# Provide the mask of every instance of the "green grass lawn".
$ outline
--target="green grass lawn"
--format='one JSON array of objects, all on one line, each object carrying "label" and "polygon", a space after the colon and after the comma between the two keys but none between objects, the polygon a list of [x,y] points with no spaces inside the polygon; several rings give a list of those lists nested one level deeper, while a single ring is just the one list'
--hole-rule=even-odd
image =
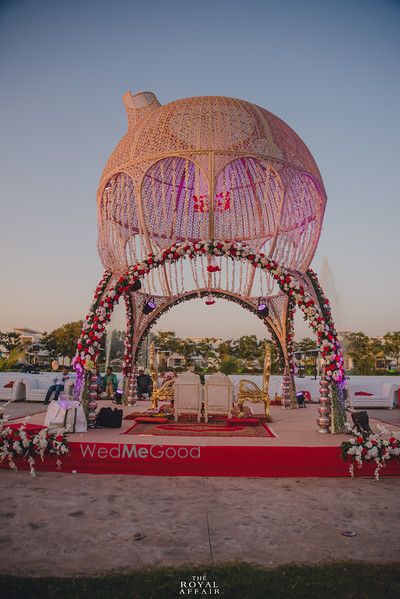
[{"label": "green grass lawn", "polygon": [[[147,570],[125,574],[72,578],[23,578],[6,575],[0,577],[0,599],[33,599],[37,598],[46,599],[60,598],[65,599],[171,599],[183,597],[224,597],[228,599],[305,598],[309,599],[350,598],[354,599],[373,598],[382,599],[386,597],[393,599],[400,597],[400,564],[381,565],[361,563],[335,563],[326,565],[306,566],[290,565],[271,570],[256,567],[246,564],[231,564],[215,567]],[[193,580],[193,576],[205,575],[208,582],[218,588],[220,594],[209,594],[210,587],[202,586],[208,592],[203,594],[197,585],[199,590],[196,595],[193,588],[189,595],[187,586],[185,594],[181,593],[181,583],[188,583]]]}]

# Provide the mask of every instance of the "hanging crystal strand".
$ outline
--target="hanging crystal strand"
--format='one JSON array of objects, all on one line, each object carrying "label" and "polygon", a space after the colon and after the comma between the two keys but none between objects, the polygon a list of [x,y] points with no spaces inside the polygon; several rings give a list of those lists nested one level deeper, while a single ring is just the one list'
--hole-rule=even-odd
[{"label": "hanging crystal strand", "polygon": [[229,275],[230,257],[229,259],[227,255],[225,258],[226,282],[225,287],[226,291],[230,290],[229,289]]},{"label": "hanging crystal strand", "polygon": [[[180,291],[179,290],[178,269],[180,265],[177,262],[173,264],[174,270],[175,279],[176,291],[176,295],[179,295]],[[178,261],[182,263],[182,259]]]},{"label": "hanging crystal strand", "polygon": [[264,272],[260,267],[259,271],[260,289],[260,296],[263,297],[265,297],[264,296],[263,277],[265,277],[265,273]]},{"label": "hanging crystal strand", "polygon": [[[158,233],[158,236],[161,237],[160,224],[159,212],[159,208],[156,195],[155,182],[154,172],[152,172],[151,179],[151,188],[152,204],[154,219],[155,231],[159,232]],[[153,233],[157,236],[155,232]]]},{"label": "hanging crystal strand", "polygon": [[188,227],[189,205],[190,192],[189,187],[189,164],[190,164],[188,160],[186,160],[185,165],[185,186],[184,197],[183,218],[184,226],[183,230],[185,233],[185,241],[188,237]]},{"label": "hanging crystal strand", "polygon": [[173,234],[176,228],[177,210],[177,198],[176,175],[176,169],[178,158],[173,158],[173,166],[172,189],[172,207],[171,205],[172,213],[170,233],[169,237],[175,241],[175,237]]},{"label": "hanging crystal strand", "polygon": [[207,288],[208,286],[208,280],[206,268],[207,265],[204,264],[204,256],[203,253],[200,257],[200,269],[202,280],[202,286],[203,288]]},{"label": "hanging crystal strand", "polygon": [[222,270],[222,258],[218,257],[218,265],[220,268],[220,270],[215,273],[216,282],[216,286],[219,290],[221,288]]},{"label": "hanging crystal strand", "polygon": [[161,192],[162,203],[161,201],[164,228],[161,230],[164,235],[166,232],[166,226],[168,222],[167,211],[166,190],[167,186],[167,182],[165,181],[164,164],[164,160],[161,160],[160,165]]},{"label": "hanging crystal strand", "polygon": [[231,285],[231,289],[229,289],[233,292],[235,290],[235,286],[236,268],[236,260],[235,257],[232,261],[232,272]]},{"label": "hanging crystal strand", "polygon": [[199,299],[201,295],[199,285],[197,274],[198,269],[197,269],[196,265],[197,257],[195,258],[190,260],[190,264],[192,273],[193,280],[196,288],[198,298],[199,296]]},{"label": "hanging crystal strand", "polygon": [[180,295],[184,293],[185,286],[184,285],[184,259],[181,259],[180,262],[180,284],[179,293]]},{"label": "hanging crystal strand", "polygon": [[151,282],[151,291],[152,295],[156,293],[156,287],[155,280],[154,269],[151,269],[150,272],[150,276],[149,278]]},{"label": "hanging crystal strand", "polygon": [[243,262],[241,259],[239,262],[239,279],[238,292],[241,296],[243,293]]},{"label": "hanging crystal strand", "polygon": [[[232,243],[239,234],[240,227],[237,225],[235,228],[234,225],[233,216],[236,205],[240,206],[240,197],[239,182],[236,186],[236,171],[232,170],[230,174],[231,188],[231,195],[232,209],[230,213],[229,221],[229,225],[230,239]],[[236,202],[235,201],[235,196],[239,196]]]}]

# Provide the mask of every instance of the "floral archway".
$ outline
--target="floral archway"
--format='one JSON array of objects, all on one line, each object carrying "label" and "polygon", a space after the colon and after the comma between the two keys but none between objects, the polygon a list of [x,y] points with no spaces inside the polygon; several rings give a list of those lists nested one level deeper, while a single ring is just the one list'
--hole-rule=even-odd
[{"label": "floral archway", "polygon": [[[279,265],[276,261],[268,258],[262,253],[256,253],[250,248],[238,243],[227,243],[222,241],[174,243],[171,247],[156,254],[149,254],[147,258],[131,266],[125,273],[121,275],[112,288],[107,288],[111,277],[110,271],[106,271],[96,290],[93,302],[84,322],[75,360],[75,367],[80,370],[97,361],[101,341],[115,306],[121,297],[125,297],[128,319],[128,331],[134,329],[133,319],[129,322],[131,292],[138,286],[138,281],[148,275],[152,270],[169,263],[176,262],[185,258],[193,259],[196,255],[223,256],[229,257],[233,260],[246,261],[255,268],[267,271],[276,282],[282,292],[288,296],[290,309],[287,317],[292,323],[294,306],[299,307],[317,337],[317,342],[321,355],[322,375],[321,379],[322,390],[318,424],[328,432],[330,423],[332,433],[342,431],[345,423],[345,412],[344,397],[345,375],[341,350],[331,313],[329,300],[325,297],[316,275],[311,269],[302,274]],[[135,369],[130,336],[127,334],[124,367],[124,373],[128,381],[127,392],[132,398],[135,388]],[[292,331],[289,326],[288,350],[292,355]],[[288,360],[293,363],[291,354]],[[85,386],[90,384],[88,379]]]}]

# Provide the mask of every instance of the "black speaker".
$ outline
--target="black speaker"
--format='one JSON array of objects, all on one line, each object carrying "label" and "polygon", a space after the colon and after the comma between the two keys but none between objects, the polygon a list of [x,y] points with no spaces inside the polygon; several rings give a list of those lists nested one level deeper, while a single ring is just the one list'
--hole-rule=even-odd
[{"label": "black speaker", "polygon": [[353,423],[357,430],[361,433],[367,433],[369,434],[373,432],[369,425],[369,417],[367,411],[363,409],[363,411],[356,412],[351,414],[352,419]]}]

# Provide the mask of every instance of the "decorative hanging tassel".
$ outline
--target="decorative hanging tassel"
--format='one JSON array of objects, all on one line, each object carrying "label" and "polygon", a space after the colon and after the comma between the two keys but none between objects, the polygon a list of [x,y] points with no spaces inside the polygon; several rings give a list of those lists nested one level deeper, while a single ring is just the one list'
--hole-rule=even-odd
[{"label": "decorative hanging tassel", "polygon": [[205,302],[206,305],[211,305],[215,304],[215,300],[212,294],[210,293],[209,293]]},{"label": "decorative hanging tassel", "polygon": [[210,260],[209,258],[209,263],[207,267],[207,271],[211,273],[220,271],[221,270],[219,266],[217,265],[216,261],[215,256],[211,256]]}]

